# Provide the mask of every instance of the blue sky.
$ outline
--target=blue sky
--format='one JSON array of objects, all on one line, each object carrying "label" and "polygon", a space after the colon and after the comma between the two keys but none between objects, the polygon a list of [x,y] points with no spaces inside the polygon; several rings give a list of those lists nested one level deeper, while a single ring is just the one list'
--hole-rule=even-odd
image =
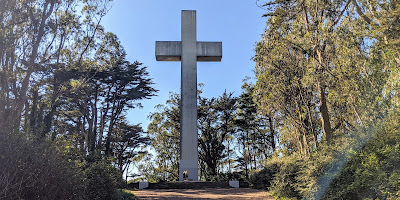
[{"label": "blue sky", "polygon": [[119,38],[127,53],[128,60],[132,62],[137,60],[148,67],[148,71],[154,83],[153,87],[160,91],[150,100],[145,100],[141,102],[144,107],[140,109],[133,109],[128,112],[128,120],[133,124],[141,123],[145,131],[149,122],[146,116],[155,111],[154,106],[165,103],[169,96],[169,91],[180,93],[180,62],[158,62],[155,58],[155,41],[181,41],[181,10],[197,10],[197,41],[222,41],[223,49],[223,57],[221,62],[198,62],[198,83],[204,83],[203,96],[208,97],[217,97],[225,91],[234,92],[235,96],[240,95],[242,81],[246,76],[254,77],[253,69],[255,64],[251,59],[254,54],[255,43],[260,40],[263,32],[266,19],[261,17],[264,11],[256,5],[256,0],[147,0],[118,0],[113,2],[111,10],[102,21],[106,31],[115,33]]}]

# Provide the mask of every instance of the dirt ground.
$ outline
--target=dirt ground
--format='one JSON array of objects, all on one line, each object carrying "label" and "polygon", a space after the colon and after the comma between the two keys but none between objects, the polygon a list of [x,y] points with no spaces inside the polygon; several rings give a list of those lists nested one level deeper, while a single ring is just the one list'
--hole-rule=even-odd
[{"label": "dirt ground", "polygon": [[244,200],[242,199],[248,200],[252,199],[271,200],[275,200],[269,193],[265,191],[252,189],[248,188],[231,188],[229,189],[173,189],[151,190],[150,189],[131,191],[142,200],[170,200],[174,199],[179,200],[188,199],[192,200],[197,199],[201,200],[208,199],[234,200]]}]

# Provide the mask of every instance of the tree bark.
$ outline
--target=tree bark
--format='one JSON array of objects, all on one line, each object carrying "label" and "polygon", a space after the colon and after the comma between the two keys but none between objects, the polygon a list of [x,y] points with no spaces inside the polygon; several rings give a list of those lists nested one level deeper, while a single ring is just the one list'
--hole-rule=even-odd
[{"label": "tree bark", "polygon": [[360,6],[357,4],[356,0],[352,0],[352,4],[353,4],[357,13],[363,20],[369,24],[371,24],[372,20],[365,15],[362,11]]},{"label": "tree bark", "polygon": [[321,120],[323,129],[323,133],[328,144],[329,143],[330,143],[332,135],[332,131],[329,117],[327,105],[325,90],[326,89],[321,86],[319,86],[320,102],[320,108],[319,108],[321,116]]},{"label": "tree bark", "polygon": [[274,128],[273,121],[272,117],[266,116],[268,117],[269,125],[270,130],[269,141],[271,145],[272,150],[272,154],[274,152],[276,147],[275,136],[275,132]]},{"label": "tree bark", "polygon": [[[11,131],[14,132],[19,130],[20,123],[25,103],[27,99],[27,93],[29,86],[30,78],[34,70],[35,62],[37,58],[39,47],[45,32],[46,21],[50,16],[52,14],[55,3],[55,1],[46,1],[43,7],[43,11],[41,20],[40,24],[38,28],[38,32],[37,36],[33,45],[31,54],[29,57],[29,61],[27,64],[27,69],[26,74],[22,82],[20,91],[19,96],[16,101],[16,106],[12,116],[12,120]],[[50,9],[48,7],[50,3]]]}]

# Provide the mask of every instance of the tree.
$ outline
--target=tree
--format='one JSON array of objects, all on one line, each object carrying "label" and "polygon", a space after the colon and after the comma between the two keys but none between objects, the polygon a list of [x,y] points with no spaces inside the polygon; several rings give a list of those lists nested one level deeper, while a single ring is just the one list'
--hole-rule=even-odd
[{"label": "tree", "polygon": [[141,124],[135,125],[130,125],[124,120],[122,120],[118,122],[117,121],[115,130],[112,136],[111,149],[112,147],[113,156],[116,160],[115,162],[117,167],[121,173],[127,172],[128,169],[132,161],[136,157],[138,157],[141,152],[138,151],[140,147],[148,145],[149,141],[149,138],[143,136],[144,132],[140,125]]},{"label": "tree", "polygon": [[267,130],[266,118],[259,114],[257,104],[254,102],[253,97],[254,86],[245,82],[242,86],[242,92],[237,100],[237,107],[235,123],[237,130],[235,135],[238,142],[238,151],[240,155],[237,160],[240,168],[244,170],[246,178],[248,179],[251,173],[260,167],[263,163],[263,161],[274,149],[271,151],[270,147],[275,145],[275,136],[273,131],[273,126],[269,127],[270,131]]},{"label": "tree", "polygon": [[[321,196],[329,186],[327,199],[346,198],[359,198],[364,188],[373,188],[375,181],[383,181],[378,175],[387,174],[385,167],[369,169],[363,165],[368,162],[356,156],[362,147],[369,149],[365,145],[372,133],[371,128],[379,121],[386,118],[391,111],[397,110],[398,104],[394,103],[398,92],[398,48],[391,45],[398,42],[398,36],[393,35],[398,18],[396,1],[358,1],[354,0],[340,1],[269,1],[262,6],[267,12],[264,16],[268,18],[264,35],[256,48],[256,70],[257,81],[254,95],[254,99],[258,106],[260,113],[268,118],[272,116],[276,121],[275,126],[279,134],[279,142],[280,154],[267,159],[267,168],[264,172],[273,191],[278,197],[314,199]],[[387,198],[389,194],[377,190],[363,196],[367,198]],[[352,178],[360,180],[349,184],[353,185],[341,187],[341,182],[348,182]],[[364,185],[360,183],[372,177],[371,172],[377,179]],[[367,156],[370,161],[376,161],[374,153]],[[355,156],[355,159],[346,164],[346,158]],[[340,167],[344,167],[343,175],[339,176]],[[390,159],[378,163],[393,163]],[[382,187],[393,187],[385,183]],[[332,177],[338,177],[331,184]],[[388,38],[393,39],[389,43]],[[358,177],[353,176],[357,173]]]},{"label": "tree", "polygon": [[[105,108],[103,107],[101,115],[104,117],[109,115],[108,132],[105,145],[105,154],[109,156],[110,148],[110,142],[111,136],[115,122],[127,108],[133,108],[142,106],[136,101],[144,99],[148,99],[158,90],[156,90],[150,86],[153,84],[145,67],[141,67],[142,63],[137,62],[137,61],[132,64],[125,60],[126,53],[115,35],[108,32],[104,40],[104,44],[98,52],[100,55],[105,65],[112,65],[112,70],[108,72],[102,71],[104,73],[98,73],[102,80],[107,86],[104,94],[105,100]],[[103,57],[104,53],[108,54],[111,57]],[[114,48],[114,52],[109,50]]]},{"label": "tree", "polygon": [[[237,107],[237,97],[233,97],[233,93],[227,93],[225,89],[223,94],[220,96],[218,98],[215,106],[217,111],[220,113],[219,116],[220,125],[219,126],[223,135],[222,137],[226,139],[223,143],[225,147],[223,154],[227,155],[226,156],[225,164],[228,164],[228,173],[231,173],[231,166],[233,163],[234,147],[234,134],[237,129],[235,125],[235,119]],[[223,162],[225,161],[221,161],[221,165],[223,166]]]},{"label": "tree", "polygon": [[[0,81],[0,112],[2,131],[15,133],[21,130],[21,120],[26,125],[30,124],[28,120],[30,108],[33,108],[31,117],[37,116],[37,112],[43,112],[43,120],[52,119],[60,87],[60,82],[55,75],[57,71],[65,69],[66,65],[76,62],[80,65],[82,59],[93,45],[94,39],[102,28],[99,24],[108,9],[108,1],[86,1],[81,4],[84,20],[80,21],[76,14],[78,1],[57,1],[53,0],[39,1],[32,0],[24,1],[14,0],[10,1],[2,1],[0,13],[1,19],[0,25],[2,32],[0,36],[1,40],[0,51],[1,56]],[[28,92],[32,89],[34,97],[36,91],[40,91],[50,85],[41,80],[53,77],[53,85],[49,104],[38,103],[31,107]],[[50,124],[46,121],[43,128],[44,131],[49,130]],[[35,124],[40,119],[33,118]],[[29,129],[25,125],[25,131]],[[38,106],[43,107],[38,110]]]},{"label": "tree", "polygon": [[[199,157],[200,175],[207,180],[216,179],[224,166],[223,160],[227,155],[232,153],[234,146],[233,142],[228,145],[228,137],[232,136],[235,130],[234,120],[236,109],[236,99],[232,93],[224,92],[222,96],[210,99],[198,96],[198,119],[199,141]],[[151,139],[151,144],[157,153],[155,161],[154,173],[164,173],[163,180],[176,180],[180,177],[178,173],[179,168],[180,126],[180,95],[171,92],[170,98],[167,100],[165,105],[156,105],[158,111],[151,114],[149,117],[152,120],[148,127],[148,133]],[[228,161],[229,166],[232,164]],[[197,93],[201,94],[201,90]],[[227,149],[227,144],[230,149]]]},{"label": "tree", "polygon": [[255,60],[258,64],[256,71],[258,79],[257,88],[257,102],[266,112],[271,111],[286,120],[291,120],[286,125],[288,129],[295,129],[294,133],[288,133],[289,138],[297,138],[297,148],[305,154],[317,146],[319,135],[322,134],[324,139],[329,143],[334,134],[340,135],[348,133],[352,128],[361,125],[364,120],[361,116],[364,111],[359,103],[364,100],[358,95],[363,92],[368,92],[369,86],[365,84],[368,79],[363,74],[363,69],[368,70],[366,63],[367,48],[365,48],[367,38],[364,30],[359,27],[357,23],[352,23],[353,13],[349,10],[351,6],[351,0],[331,2],[291,1],[285,3],[278,1],[266,3],[265,7],[270,10],[265,16],[269,17],[266,32],[263,39],[258,45]]},{"label": "tree", "polygon": [[148,133],[151,140],[151,144],[157,153],[155,162],[156,166],[155,173],[167,173],[163,180],[167,180],[171,181],[179,179],[180,139],[180,96],[175,93],[171,93],[170,98],[166,101],[166,105],[157,105],[156,107],[158,111],[150,114],[149,118],[151,122],[148,127]]},{"label": "tree", "polygon": [[235,129],[233,125],[236,106],[235,108],[236,99],[232,97],[232,93],[228,94],[226,91],[218,98],[213,98],[209,99],[199,96],[198,116],[199,142],[199,158],[205,165],[205,169],[201,169],[202,175],[205,176],[206,180],[210,180],[214,178],[218,175],[219,171],[218,169],[221,165],[222,160],[228,155],[229,149],[226,149],[227,139],[233,133]]},{"label": "tree", "polygon": [[[22,172],[25,166],[19,166],[18,162],[22,162],[26,159],[32,173],[48,171],[49,175],[39,175],[32,181],[32,185],[46,182],[55,186],[59,185],[61,179],[54,179],[54,176],[64,178],[72,193],[76,192],[68,181],[82,181],[86,183],[81,190],[87,193],[85,198],[94,199],[89,193],[99,198],[113,199],[117,182],[122,178],[112,164],[117,165],[122,171],[127,168],[130,159],[137,155],[137,148],[147,140],[139,134],[143,133],[140,127],[123,123],[127,108],[142,107],[138,101],[152,97],[156,91],[153,87],[145,66],[136,61],[132,63],[126,60],[126,54],[116,35],[105,32],[100,24],[102,18],[109,10],[109,0],[98,1],[92,0],[83,1],[73,0],[27,0],[0,1],[0,127],[0,136],[19,137],[27,142],[29,147],[31,143],[37,145],[39,149],[30,151],[20,150],[27,154],[16,162],[11,163],[10,167]],[[43,199],[62,199],[66,190],[59,190],[59,196],[53,192],[49,197],[38,187],[37,195],[28,189],[21,187],[19,199],[32,196]],[[108,186],[107,190],[101,191],[100,185],[95,182],[103,182]],[[116,155],[116,163],[110,163],[112,152]],[[12,176],[5,176],[3,180],[12,183]],[[64,171],[69,178],[58,175],[59,170]],[[61,154],[56,156],[47,152],[54,152]],[[44,165],[34,164],[42,160]],[[25,180],[15,184],[25,184]],[[67,198],[76,198],[72,194]],[[47,185],[41,185],[47,188],[52,189]],[[74,179],[82,176],[82,180]],[[23,148],[15,146],[14,149]],[[31,177],[36,176],[26,173]]]},{"label": "tree", "polygon": [[[104,150],[106,156],[111,155],[111,144],[115,125],[123,116],[125,111],[129,108],[141,107],[139,100],[147,99],[155,94],[156,90],[150,86],[153,84],[146,71],[146,67],[142,67],[142,63],[137,62],[131,63],[125,59],[126,54],[122,46],[115,35],[111,33],[104,34],[103,40],[96,54],[98,58],[96,62],[91,62],[87,68],[75,72],[79,75],[73,79],[68,85],[64,85],[67,89],[68,93],[60,97],[63,101],[60,111],[65,117],[62,120],[76,125],[75,131],[84,139],[83,148],[91,154]],[[92,77],[87,80],[86,77]]]}]

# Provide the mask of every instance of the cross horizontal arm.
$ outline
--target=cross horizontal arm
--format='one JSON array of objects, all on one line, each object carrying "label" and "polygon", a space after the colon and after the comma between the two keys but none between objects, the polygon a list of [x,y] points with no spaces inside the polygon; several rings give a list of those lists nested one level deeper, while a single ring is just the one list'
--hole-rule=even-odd
[{"label": "cross horizontal arm", "polygon": [[179,61],[181,60],[182,50],[182,42],[180,41],[156,41],[156,60],[159,61]]},{"label": "cross horizontal arm", "polygon": [[[157,41],[156,44],[156,60],[159,61],[181,61],[182,49],[182,42],[178,41]],[[197,61],[221,61],[222,55],[222,42],[197,42]]]},{"label": "cross horizontal arm", "polygon": [[216,61],[220,62],[222,58],[222,42],[197,42],[197,61]]}]

